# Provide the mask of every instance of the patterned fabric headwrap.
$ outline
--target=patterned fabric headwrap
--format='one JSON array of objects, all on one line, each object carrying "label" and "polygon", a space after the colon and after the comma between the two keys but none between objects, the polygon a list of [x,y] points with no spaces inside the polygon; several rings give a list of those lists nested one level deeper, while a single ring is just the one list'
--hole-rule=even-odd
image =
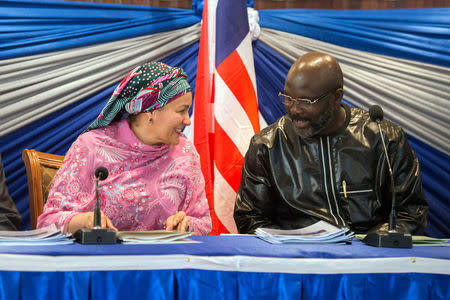
[{"label": "patterned fabric headwrap", "polygon": [[162,107],[179,97],[191,91],[185,72],[180,68],[176,67],[172,67],[160,62],[150,62],[137,67],[128,74],[118,86],[98,117],[87,129],[87,131],[97,128],[106,126],[112,122],[120,119],[124,113],[135,114],[152,111]]}]

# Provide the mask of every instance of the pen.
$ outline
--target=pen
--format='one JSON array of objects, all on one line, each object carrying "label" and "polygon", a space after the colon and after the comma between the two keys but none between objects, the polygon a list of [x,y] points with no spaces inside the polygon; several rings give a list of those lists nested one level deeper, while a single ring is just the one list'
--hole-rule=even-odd
[{"label": "pen", "polygon": [[345,179],[342,183],[343,190],[344,194],[344,197],[347,198],[347,191],[346,186],[346,182]]}]

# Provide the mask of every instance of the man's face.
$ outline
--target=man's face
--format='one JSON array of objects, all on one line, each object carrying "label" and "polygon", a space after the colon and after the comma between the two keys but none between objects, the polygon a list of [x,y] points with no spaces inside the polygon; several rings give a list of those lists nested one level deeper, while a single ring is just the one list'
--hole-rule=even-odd
[{"label": "man's face", "polygon": [[[329,93],[320,101],[313,104],[297,101],[293,103],[290,101],[285,101],[285,107],[288,114],[294,123],[297,134],[303,138],[309,138],[318,135],[330,126],[334,115],[333,98],[333,93]],[[302,96],[301,98],[309,99],[311,100],[318,97],[308,97]]]},{"label": "man's face", "polygon": [[287,74],[283,93],[285,98],[285,107],[288,114],[293,121],[297,132],[301,138],[306,138],[329,134],[337,129],[345,120],[345,114],[340,107],[340,103],[343,94],[342,85],[342,75],[336,61],[331,57],[325,54],[312,52],[306,54],[294,63]]}]

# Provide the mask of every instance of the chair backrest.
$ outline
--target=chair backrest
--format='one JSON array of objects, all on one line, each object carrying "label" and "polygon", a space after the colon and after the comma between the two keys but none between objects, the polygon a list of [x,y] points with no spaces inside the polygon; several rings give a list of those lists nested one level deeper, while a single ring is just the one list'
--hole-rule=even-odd
[{"label": "chair backrest", "polygon": [[26,168],[28,183],[30,214],[30,228],[35,230],[38,216],[43,213],[43,207],[46,202],[53,178],[60,167],[64,158],[64,156],[57,155],[25,149],[22,154],[22,158]]}]

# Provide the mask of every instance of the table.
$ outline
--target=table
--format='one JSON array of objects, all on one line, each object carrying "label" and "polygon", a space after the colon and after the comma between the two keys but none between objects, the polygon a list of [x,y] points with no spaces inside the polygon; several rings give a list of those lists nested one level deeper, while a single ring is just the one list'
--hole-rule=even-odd
[{"label": "table", "polygon": [[153,299],[356,299],[450,299],[450,247],[415,246],[411,249],[399,249],[379,248],[368,246],[355,239],[351,245],[338,244],[272,245],[253,236],[224,235],[218,236],[191,237],[195,243],[162,245],[87,245],[35,246],[20,247],[0,246],[0,299]]}]

